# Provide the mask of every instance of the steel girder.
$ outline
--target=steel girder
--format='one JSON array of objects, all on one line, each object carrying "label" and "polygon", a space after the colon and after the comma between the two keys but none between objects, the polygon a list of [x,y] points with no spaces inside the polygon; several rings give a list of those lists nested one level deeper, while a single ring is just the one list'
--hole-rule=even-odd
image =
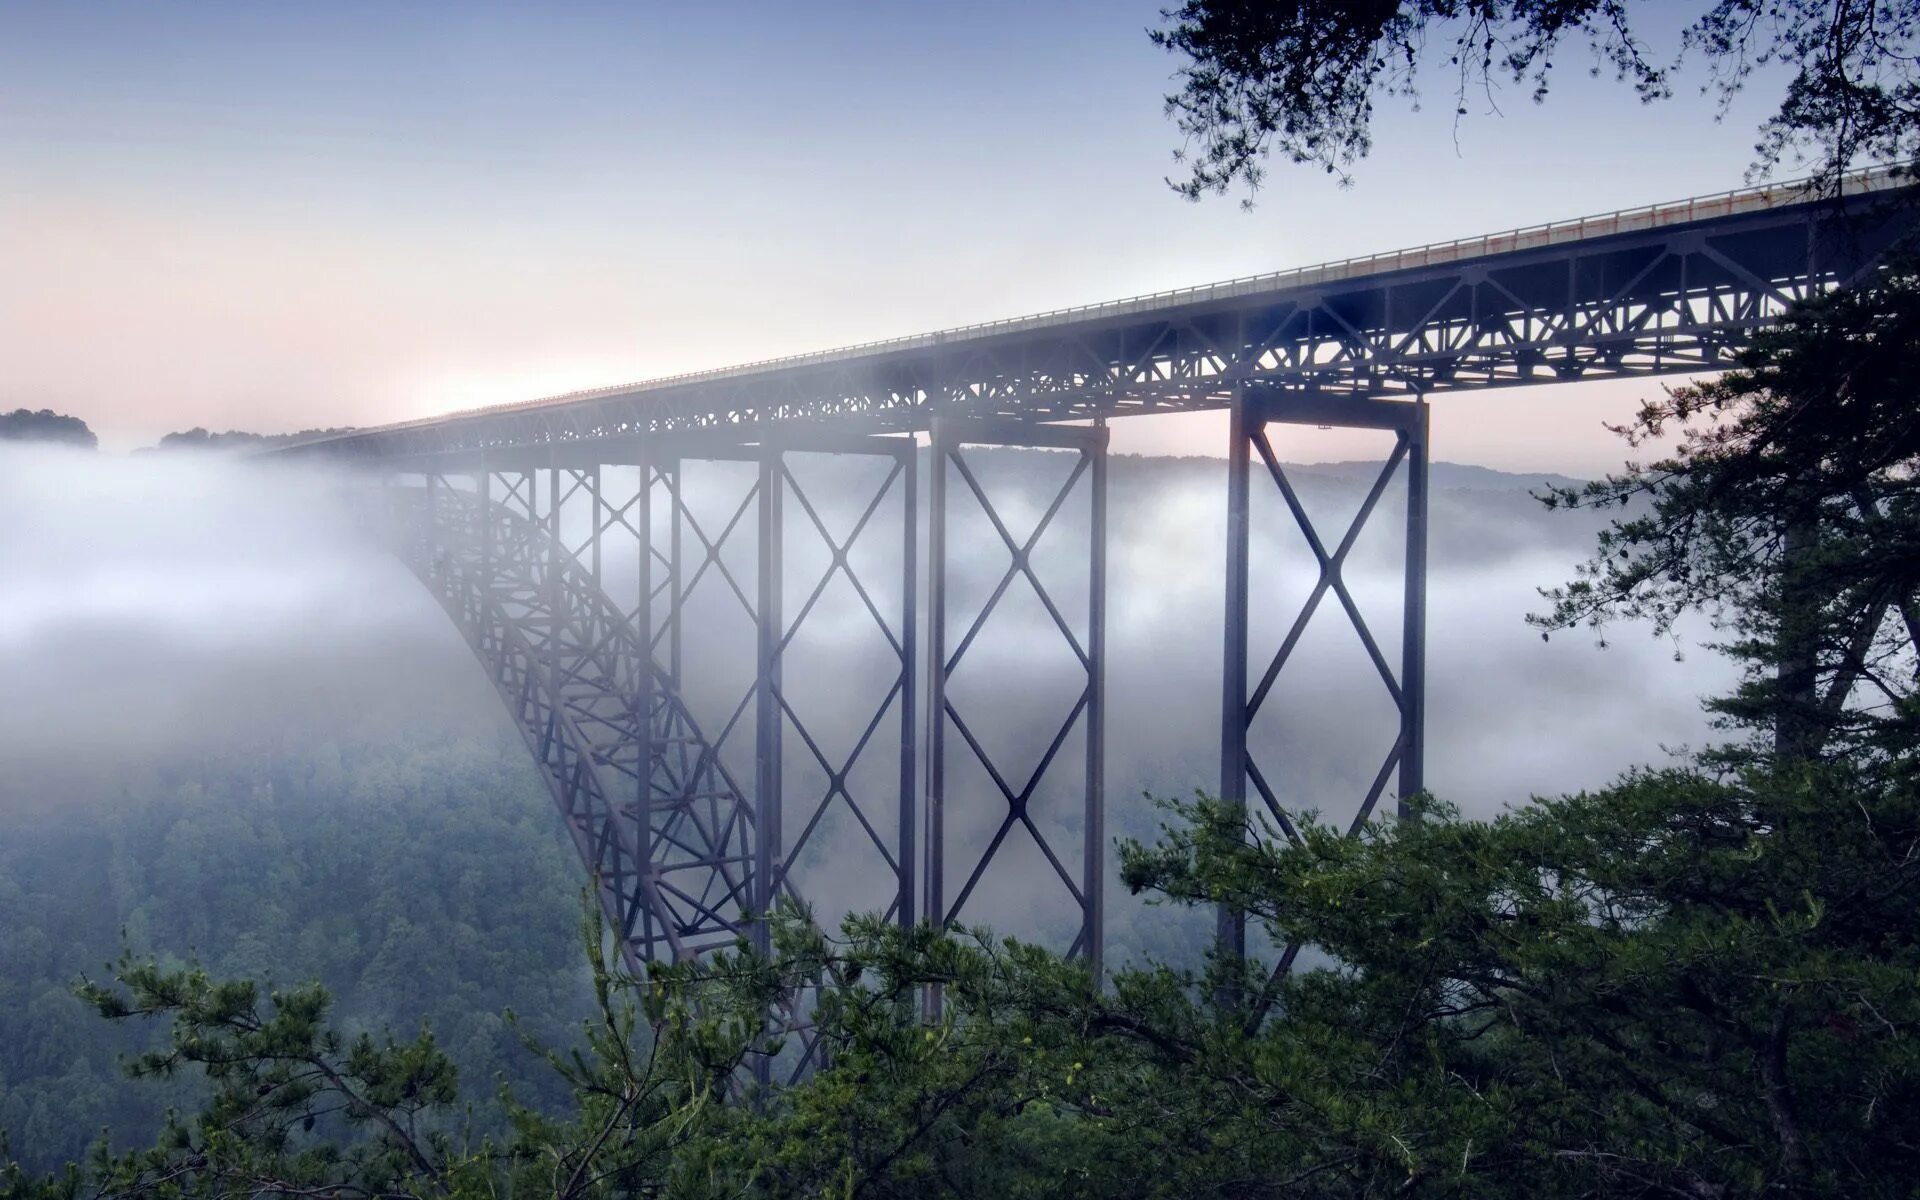
[{"label": "steel girder", "polygon": [[1133,414],[1227,407],[1243,382],[1363,397],[1706,370],[1722,366],[1755,329],[1776,320],[1793,302],[1858,276],[1906,225],[1907,210],[1888,208],[1883,197],[1856,197],[1846,203],[1785,206],[1305,285],[1281,287],[998,333],[980,332],[933,344],[723,373],[719,377],[641,386],[573,401],[465,415],[337,437],[294,451],[392,463],[466,459],[481,451],[627,438],[637,433],[761,428],[826,423],[859,432],[925,430],[941,415],[1056,422]]}]

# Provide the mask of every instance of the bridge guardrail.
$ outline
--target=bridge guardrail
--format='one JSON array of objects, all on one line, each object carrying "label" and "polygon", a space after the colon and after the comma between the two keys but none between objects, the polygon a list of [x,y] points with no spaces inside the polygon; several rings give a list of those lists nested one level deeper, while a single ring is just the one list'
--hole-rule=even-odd
[{"label": "bridge guardrail", "polygon": [[[1123,316],[1157,308],[1223,299],[1493,255],[1785,207],[1822,198],[1813,179],[1798,179],[1518,228],[1134,296],[822,350],[481,407],[363,429],[298,444],[308,446],[375,433],[503,415],[781,369],[822,364],[897,350],[928,348],[955,341],[1038,328],[1101,316]],[[1916,181],[1916,166],[1905,164],[1853,172],[1843,180],[1842,194],[1859,195],[1892,190]]]}]

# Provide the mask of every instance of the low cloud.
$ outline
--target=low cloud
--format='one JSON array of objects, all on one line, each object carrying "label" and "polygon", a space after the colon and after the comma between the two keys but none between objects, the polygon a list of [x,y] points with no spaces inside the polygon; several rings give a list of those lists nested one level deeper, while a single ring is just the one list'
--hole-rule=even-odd
[{"label": "low cloud", "polygon": [[[96,783],[127,764],[264,739],[292,754],[335,736],[518,738],[457,631],[408,571],[357,528],[337,475],[213,456],[100,457],[44,448],[0,449],[0,498],[11,519],[0,535],[0,759],[10,766],[0,805],[30,809],[109,800]],[[1727,686],[1732,670],[1714,655],[1621,628],[1603,653],[1578,634],[1545,643],[1523,623],[1540,586],[1565,580],[1591,544],[1593,519],[1547,514],[1511,480],[1458,474],[1434,491],[1429,609],[1428,785],[1474,817],[1536,796],[1600,785],[1627,766],[1712,737],[1697,697]],[[1150,835],[1158,817],[1141,796],[1217,787],[1224,545],[1223,468],[1217,460],[1114,459],[1109,560],[1108,833]],[[1254,729],[1254,753],[1287,803],[1345,818],[1393,739],[1393,710],[1375,670],[1329,594]],[[1023,783],[1078,694],[1077,664],[1023,578],[1017,580],[954,676],[953,700],[1011,781]],[[809,732],[836,771],[890,686],[898,661],[852,589],[836,581],[788,651],[788,689]],[[688,697],[710,735],[723,725],[752,679],[752,629],[716,573],[689,607]],[[1318,570],[1275,498],[1260,494],[1255,507],[1253,628],[1256,678]],[[795,876],[827,916],[886,903],[882,861],[842,803],[833,802]],[[1023,830],[1016,830],[1002,863],[985,877],[965,915],[1011,932],[1063,935],[1065,890]],[[1346,579],[1388,661],[1398,670],[1400,498],[1392,491],[1348,564]],[[948,897],[956,895],[1006,809],[958,735],[948,735]],[[955,479],[950,650],[1006,567],[1007,553]],[[1067,467],[1059,456],[984,451],[969,460],[1022,540]],[[1086,504],[1075,498],[1039,545],[1034,566],[1070,626],[1084,628]],[[847,780],[883,842],[897,829],[898,698]],[[1081,863],[1078,734],[1035,801],[1033,819],[1071,874]],[[854,554],[874,603],[892,620],[899,604],[897,498],[882,508]],[[1300,490],[1333,544],[1367,481],[1353,470],[1303,469]],[[844,537],[878,481],[815,468],[802,482],[829,529]],[[828,780],[793,730],[787,734],[787,837],[796,840]],[[790,502],[787,604],[791,618],[831,560]],[[712,534],[730,512],[744,479],[721,472],[690,490]],[[751,520],[725,559],[751,597],[754,588]],[[751,713],[727,748],[737,778],[752,779]],[[608,551],[608,591],[631,593],[634,557]],[[1184,936],[1176,923],[1134,940],[1136,949]],[[1115,922],[1135,921],[1135,902],[1114,898]]]}]

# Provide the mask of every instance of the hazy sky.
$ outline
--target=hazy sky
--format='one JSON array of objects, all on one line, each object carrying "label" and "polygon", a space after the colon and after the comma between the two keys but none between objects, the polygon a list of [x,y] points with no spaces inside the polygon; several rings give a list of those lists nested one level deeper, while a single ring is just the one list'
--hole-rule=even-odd
[{"label": "hazy sky", "polygon": [[[1587,55],[1568,52],[1556,96],[1536,108],[1519,87],[1473,101],[1456,139],[1446,79],[1432,80],[1424,113],[1385,104],[1374,154],[1345,191],[1314,173],[1279,170],[1251,213],[1229,198],[1189,205],[1164,185],[1176,136],[1160,109],[1175,63],[1146,40],[1161,0],[940,5],[329,3],[0,3],[0,406],[52,407],[85,417],[113,449],[148,443],[170,429],[366,424],[1083,303],[1739,186],[1773,89],[1759,85],[1723,123],[1698,95],[1643,109],[1621,84],[1585,78]],[[1597,422],[1623,412],[1647,385],[1584,386],[1443,399],[1436,413],[1436,456],[1497,466],[1594,472],[1620,456]],[[1219,421],[1163,417],[1119,430],[1118,449],[1211,454],[1225,439]],[[1343,457],[1342,439],[1308,433],[1288,457]],[[1663,53],[1679,9],[1641,5]]]}]

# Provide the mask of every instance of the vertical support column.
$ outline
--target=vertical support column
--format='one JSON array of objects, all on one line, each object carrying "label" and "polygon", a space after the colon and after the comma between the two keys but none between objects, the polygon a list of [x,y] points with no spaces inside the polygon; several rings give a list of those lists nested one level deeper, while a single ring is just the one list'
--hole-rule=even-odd
[{"label": "vertical support column", "polygon": [[[560,523],[561,491],[557,449],[549,444],[547,473],[548,479],[547,543],[545,549],[545,591],[549,617],[547,642],[545,653],[551,701],[551,719],[550,738],[558,738],[558,725],[563,707],[560,656],[561,613],[563,605],[561,556],[563,552]],[[532,496],[537,493],[537,470],[530,474],[529,506],[533,507]]]},{"label": "vertical support column", "polygon": [[603,528],[601,484],[602,478],[600,466],[595,463],[586,469],[585,480],[588,496],[588,510],[590,514],[590,534],[589,553],[591,578],[596,587],[603,587],[602,556],[602,532]]},{"label": "vertical support column", "polygon": [[1424,728],[1427,555],[1429,487],[1428,452],[1429,410],[1423,397],[1418,403],[1418,413],[1407,425],[1407,495],[1401,683],[1403,752],[1399,766],[1397,814],[1401,820],[1410,817],[1410,799],[1424,790]]},{"label": "vertical support column", "polygon": [[[1091,469],[1089,573],[1088,684],[1089,701],[1085,719],[1086,752],[1084,813],[1083,888],[1086,927],[1085,942],[1088,964],[1097,987],[1103,978],[1105,853],[1104,790],[1105,642],[1107,509],[1107,456],[1103,439],[1093,458]],[[1095,422],[1104,439],[1107,424],[1103,417]]]},{"label": "vertical support column", "polygon": [[652,600],[654,577],[652,526],[654,511],[652,501],[653,454],[650,439],[644,434],[636,438],[635,461],[638,473],[638,491],[635,503],[635,526],[638,542],[634,619],[637,660],[634,665],[636,702],[642,718],[648,721],[648,765],[658,748],[654,740],[651,723],[657,684],[653,664],[654,619]]},{"label": "vertical support column", "polygon": [[[753,878],[748,889],[756,916],[750,938],[763,955],[774,953],[774,902],[780,898],[780,788],[785,764],[780,754],[780,649],[785,620],[781,614],[781,545],[780,498],[786,487],[781,478],[780,446],[763,444],[760,448],[760,550],[755,618],[758,668],[758,691],[755,698],[755,784],[753,788]],[[771,1082],[774,1063],[769,1055],[757,1054],[752,1073],[763,1088]]]},{"label": "vertical support column", "polygon": [[[1235,395],[1230,434],[1226,624],[1223,688],[1221,798],[1234,814],[1246,814],[1248,785],[1256,788],[1267,811],[1286,838],[1300,840],[1283,797],[1262,771],[1247,741],[1251,725],[1324,598],[1333,597],[1360,641],[1395,707],[1398,722],[1389,748],[1349,827],[1356,832],[1369,820],[1396,769],[1399,816],[1409,815],[1409,799],[1423,789],[1426,542],[1428,509],[1427,408],[1423,399],[1413,402],[1241,386]],[[1255,688],[1248,689],[1249,479],[1254,449],[1318,563],[1318,577]],[[1391,430],[1396,443],[1342,536],[1335,540],[1315,525],[1265,432],[1273,423]],[[1403,459],[1407,465],[1407,512],[1401,661],[1397,674],[1384,656],[1343,576],[1347,558]],[[1224,908],[1218,916],[1221,951],[1231,958],[1245,957],[1244,915]],[[1301,947],[1284,947],[1273,978],[1286,973]],[[1254,1006],[1261,1012],[1271,997],[1270,985]]]},{"label": "vertical support column", "polygon": [[684,579],[684,538],[680,515],[682,490],[684,479],[682,460],[677,456],[672,459],[670,469],[663,464],[663,485],[669,488],[669,536],[668,571],[670,582],[668,594],[670,601],[666,635],[668,643],[668,677],[674,689],[679,692],[683,683],[682,607],[679,590]]},{"label": "vertical support column", "polygon": [[899,843],[898,924],[908,930],[916,923],[916,874],[914,829],[917,804],[916,772],[918,631],[917,626],[918,448],[910,444],[902,459],[902,621],[901,644],[904,648],[899,735]]},{"label": "vertical support column", "polygon": [[[1227,475],[1227,536],[1225,574],[1225,610],[1219,802],[1243,820],[1246,812],[1246,768],[1248,653],[1249,489],[1250,447],[1244,386],[1238,386],[1231,403]],[[1244,914],[1223,905],[1217,912],[1217,938],[1220,952],[1235,959],[1243,957],[1245,949]]]},{"label": "vertical support column", "polygon": [[[652,499],[653,454],[650,436],[642,433],[635,438],[635,461],[638,473],[638,491],[635,502],[635,530],[638,542],[635,619],[634,720],[642,739],[638,764],[634,815],[639,861],[636,865],[643,891],[651,897],[654,885],[654,831],[653,790],[664,748],[659,741],[660,730],[655,718],[657,686],[654,658]],[[655,904],[641,906],[642,944],[652,951],[657,939]]]},{"label": "vertical support column", "polygon": [[[946,704],[947,622],[946,485],[948,472],[947,446],[937,427],[930,441],[928,564],[929,576],[928,691],[926,746],[926,798],[924,818],[925,868],[925,918],[937,924],[944,924],[946,914],[944,877],[945,781],[945,740],[942,734]],[[938,1012],[938,993],[929,989],[929,1012]]]},{"label": "vertical support column", "polygon": [[782,498],[784,491],[782,455],[777,447],[763,445],[759,459],[757,647],[756,774],[754,813],[755,838],[753,904],[759,917],[754,934],[755,945],[764,953],[770,950],[770,921],[780,888],[781,849],[781,792],[783,776],[780,658],[783,637]]},{"label": "vertical support column", "polygon": [[437,541],[438,489],[442,482],[437,471],[430,471],[425,476],[425,500],[422,536],[428,562],[436,564],[436,573],[439,560]]},{"label": "vertical support column", "polygon": [[482,452],[477,487],[476,519],[479,524],[480,560],[480,587],[490,589],[493,576],[494,543],[492,504],[492,472],[487,456]]},{"label": "vertical support column", "polygon": [[[684,961],[743,937],[763,945],[764,923],[745,919],[767,907],[758,859],[755,781],[729,771],[720,746],[729,732],[758,725],[762,683],[757,663],[744,684],[738,705],[717,735],[703,729],[679,689],[680,623],[690,602],[681,565],[683,538],[691,536],[710,553],[695,577],[710,567],[719,576],[727,573],[680,496],[681,445],[657,435],[643,434],[631,457],[642,474],[635,506],[643,511],[636,531],[643,559],[637,564],[633,615],[638,691],[646,695],[646,856],[640,868],[654,910],[652,948]],[[758,478],[741,503],[750,508],[757,498]]]}]

